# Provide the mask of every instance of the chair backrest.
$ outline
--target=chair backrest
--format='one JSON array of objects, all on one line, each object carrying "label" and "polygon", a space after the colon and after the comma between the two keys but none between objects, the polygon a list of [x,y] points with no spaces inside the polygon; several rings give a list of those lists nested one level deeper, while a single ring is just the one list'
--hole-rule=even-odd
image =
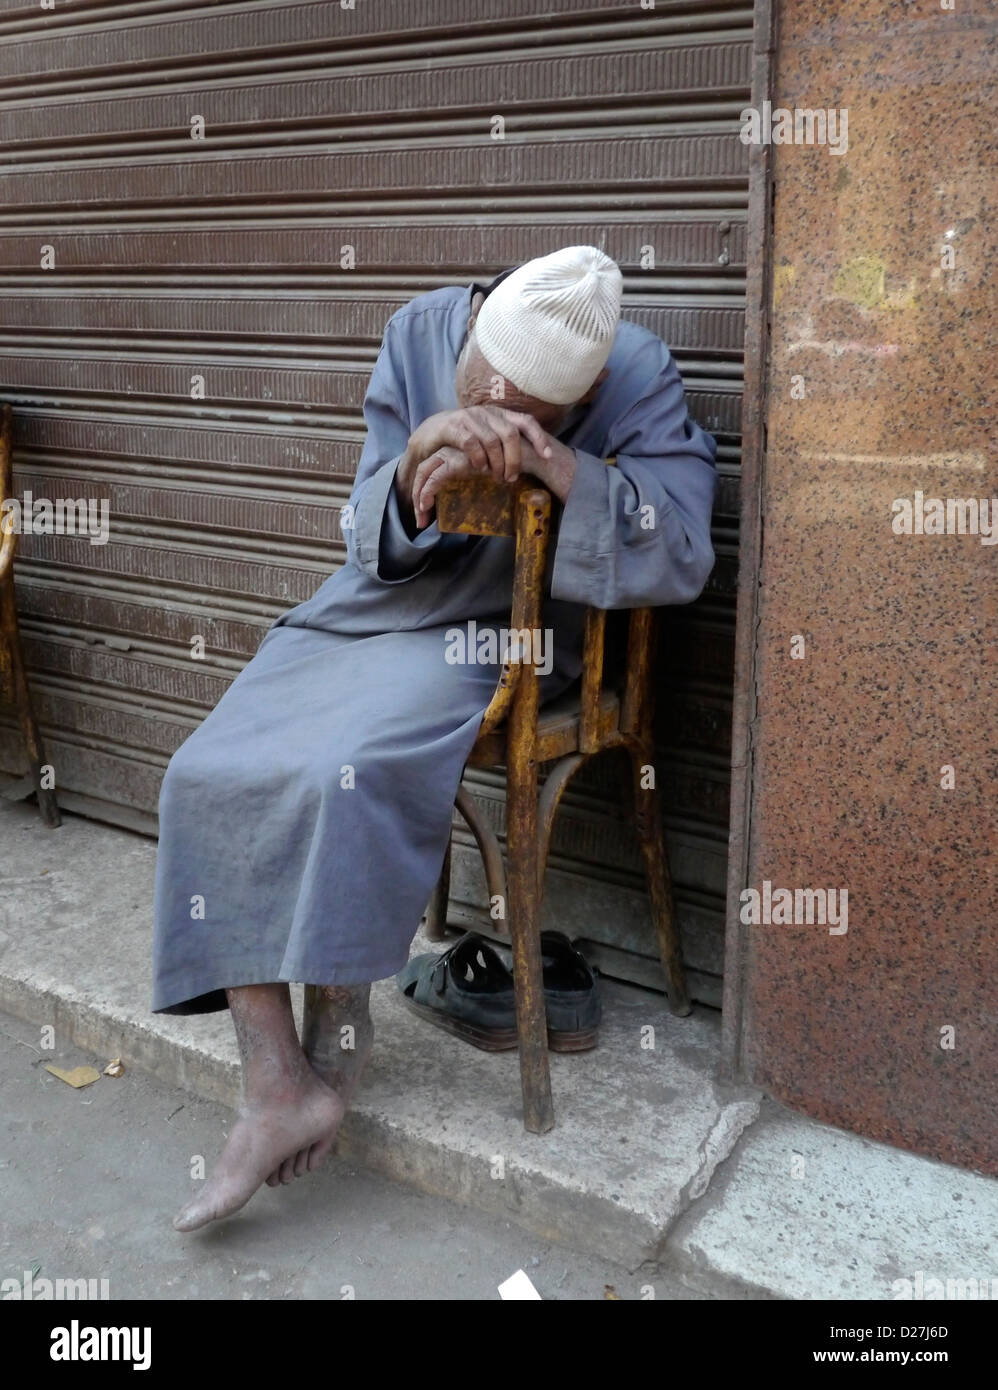
[{"label": "chair backrest", "polygon": [[[538,480],[527,477],[512,485],[482,475],[452,480],[442,488],[436,499],[437,524],[440,531],[511,538],[515,540],[514,579],[510,626],[515,631],[539,627],[541,619],[544,577],[550,526],[551,494]],[[654,610],[646,607],[631,610],[629,620],[620,719],[620,731],[634,736],[647,728],[651,714],[651,662]],[[580,752],[596,752],[599,747],[599,711],[608,685],[606,669],[606,610],[586,607],[582,655]],[[505,663],[492,701],[482,721],[481,734],[491,732],[509,713],[523,663]],[[615,458],[610,458],[607,466],[615,466]]]},{"label": "chair backrest", "polygon": [[[436,499],[437,525],[442,532],[511,538],[515,541],[511,625],[513,632],[534,631],[541,626],[543,583],[550,527],[551,493],[533,478],[521,478],[513,486],[485,475],[454,479],[442,488]],[[504,660],[495,694],[481,721],[479,737],[489,733],[508,717],[524,666],[532,664],[533,642],[528,642],[521,661]]]}]

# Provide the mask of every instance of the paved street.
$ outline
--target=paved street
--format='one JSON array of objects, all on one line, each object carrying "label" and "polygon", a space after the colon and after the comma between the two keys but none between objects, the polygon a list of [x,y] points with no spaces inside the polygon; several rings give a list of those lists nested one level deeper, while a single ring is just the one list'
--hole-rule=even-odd
[{"label": "paved street", "polygon": [[427,1195],[338,1161],[284,1189],[263,1189],[243,1212],[217,1228],[185,1237],[173,1232],[169,1219],[190,1189],[191,1156],[204,1153],[209,1165],[221,1146],[232,1112],[131,1070],[77,1091],[44,1070],[45,1065],[104,1067],[109,1060],[71,1046],[43,1051],[38,1026],[0,1014],[0,1273],[2,1280],[36,1267],[36,1278],[108,1278],[111,1299],[341,1299],[351,1287],[357,1299],[498,1300],[497,1285],[522,1267],[547,1300],[640,1299],[643,1286],[653,1285],[656,1299],[698,1298],[649,1266],[636,1272],[539,1240],[504,1220]]}]

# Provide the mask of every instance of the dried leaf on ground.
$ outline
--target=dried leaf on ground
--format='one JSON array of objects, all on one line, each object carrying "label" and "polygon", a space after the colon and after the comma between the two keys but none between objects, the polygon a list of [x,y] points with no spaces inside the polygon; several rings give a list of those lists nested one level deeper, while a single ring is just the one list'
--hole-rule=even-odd
[{"label": "dried leaf on ground", "polygon": [[95,1068],[88,1066],[78,1066],[69,1070],[62,1069],[51,1064],[46,1064],[45,1069],[74,1088],[80,1088],[89,1085],[98,1080],[100,1074]]}]

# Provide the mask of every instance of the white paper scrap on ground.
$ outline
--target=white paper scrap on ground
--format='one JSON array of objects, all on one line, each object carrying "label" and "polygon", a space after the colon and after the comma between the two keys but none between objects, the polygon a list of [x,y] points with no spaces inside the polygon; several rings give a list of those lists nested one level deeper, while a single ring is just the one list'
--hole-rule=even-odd
[{"label": "white paper scrap on ground", "polygon": [[498,1287],[500,1298],[504,1300],[542,1300],[540,1295],[523,1269],[520,1269]]}]

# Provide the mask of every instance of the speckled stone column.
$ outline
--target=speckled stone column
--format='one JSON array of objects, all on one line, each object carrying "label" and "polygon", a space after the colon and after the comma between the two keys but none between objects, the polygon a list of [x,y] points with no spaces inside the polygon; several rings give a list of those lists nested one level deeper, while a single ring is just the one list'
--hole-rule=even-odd
[{"label": "speckled stone column", "polygon": [[[847,111],[847,151],[837,155],[831,145],[774,144],[775,210],[771,240],[771,347],[764,412],[768,435],[760,467],[763,536],[754,592],[754,711],[744,752],[751,769],[745,888],[848,890],[846,932],[818,923],[737,923],[733,895],[729,944],[740,1011],[730,1054],[744,1075],[796,1109],[875,1138],[998,1175],[998,548],[985,533],[998,519],[998,6],[994,0],[907,0],[780,0],[773,107]],[[975,509],[951,506],[943,534],[902,534],[908,501],[914,528],[933,500],[986,499],[971,533]]]}]

